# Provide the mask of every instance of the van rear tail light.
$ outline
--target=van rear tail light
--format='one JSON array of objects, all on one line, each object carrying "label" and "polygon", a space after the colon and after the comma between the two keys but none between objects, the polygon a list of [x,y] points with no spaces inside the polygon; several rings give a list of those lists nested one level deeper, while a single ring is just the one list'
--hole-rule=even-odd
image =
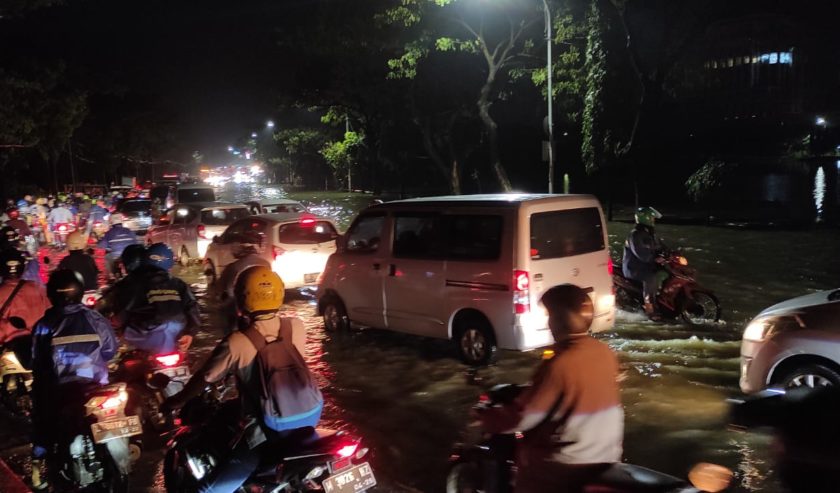
[{"label": "van rear tail light", "polygon": [[515,314],[524,314],[530,312],[530,277],[528,271],[518,270],[513,271],[513,296],[514,310]]},{"label": "van rear tail light", "polygon": [[611,256],[609,256],[608,259],[607,268],[609,276],[613,276],[614,272],[614,264]]},{"label": "van rear tail light", "polygon": [[273,246],[272,249],[273,259],[275,260],[286,252],[283,248],[277,246]]},{"label": "van rear tail light", "polygon": [[198,225],[197,228],[197,234],[200,238],[205,239],[206,239],[206,229],[204,225]]}]

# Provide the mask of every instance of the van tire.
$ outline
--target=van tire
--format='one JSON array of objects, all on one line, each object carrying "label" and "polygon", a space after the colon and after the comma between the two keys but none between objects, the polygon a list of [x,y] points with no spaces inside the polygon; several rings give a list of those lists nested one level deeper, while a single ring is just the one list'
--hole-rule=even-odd
[{"label": "van tire", "polygon": [[182,267],[189,267],[190,263],[190,258],[189,253],[186,247],[182,246],[179,256],[179,262]]},{"label": "van tire", "polygon": [[330,332],[344,332],[350,330],[350,322],[345,307],[339,298],[332,296],[323,302],[322,309],[325,331]]},{"label": "van tire", "polygon": [[497,351],[495,336],[491,326],[483,317],[472,315],[456,319],[455,334],[455,340],[456,348],[463,362],[472,366],[484,366],[492,363],[495,359]]}]

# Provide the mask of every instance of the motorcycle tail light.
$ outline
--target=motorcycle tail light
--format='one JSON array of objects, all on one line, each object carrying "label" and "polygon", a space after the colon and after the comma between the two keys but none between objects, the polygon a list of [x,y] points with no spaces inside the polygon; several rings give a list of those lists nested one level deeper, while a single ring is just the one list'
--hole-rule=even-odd
[{"label": "motorcycle tail light", "polygon": [[65,225],[60,225],[59,227],[58,225],[58,230],[63,232],[67,230],[67,226]]},{"label": "motorcycle tail light", "polygon": [[93,295],[89,295],[84,298],[83,302],[85,306],[90,307],[94,307],[96,303],[96,297]]},{"label": "motorcycle tail light", "polygon": [[171,353],[173,354],[159,355],[155,356],[155,360],[162,365],[166,367],[171,367],[176,365],[180,363],[181,359],[180,353]]},{"label": "motorcycle tail light", "polygon": [[687,266],[688,264],[687,258],[680,256],[677,260],[680,266]]},{"label": "motorcycle tail light", "polygon": [[127,393],[123,391],[118,393],[119,394],[109,396],[99,403],[98,407],[103,410],[109,410],[114,409],[120,406],[126,402],[128,397]]},{"label": "motorcycle tail light", "polygon": [[206,229],[204,225],[198,225],[197,228],[197,234],[200,238],[205,239],[206,239]]},{"label": "motorcycle tail light", "polygon": [[353,443],[351,444],[346,444],[341,447],[337,450],[336,450],[335,454],[342,458],[348,458],[354,455],[358,448],[358,443]]}]

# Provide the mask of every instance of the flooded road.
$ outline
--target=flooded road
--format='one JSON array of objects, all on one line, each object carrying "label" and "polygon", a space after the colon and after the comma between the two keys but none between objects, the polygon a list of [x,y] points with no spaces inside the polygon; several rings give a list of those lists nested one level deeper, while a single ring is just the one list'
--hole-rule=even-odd
[{"label": "flooded road", "polygon": [[[693,463],[707,461],[724,465],[736,471],[736,491],[781,492],[774,478],[768,452],[770,439],[725,430],[726,398],[739,395],[738,383],[740,335],[745,323],[763,308],[781,300],[815,290],[839,287],[840,263],[836,255],[840,234],[836,231],[749,231],[736,229],[662,225],[658,230],[670,247],[681,248],[691,264],[698,269],[700,282],[716,291],[724,308],[722,323],[690,330],[680,326],[650,323],[638,314],[621,312],[615,329],[598,336],[619,353],[624,375],[622,387],[626,416],[625,456],[628,461],[683,477]],[[468,411],[484,387],[503,382],[526,382],[538,361],[539,353],[501,352],[497,365],[478,371],[478,385],[468,383],[466,368],[458,361],[451,343],[373,330],[361,330],[345,334],[325,335],[312,298],[297,294],[289,299],[283,313],[302,317],[308,329],[307,358],[321,382],[327,402],[323,425],[358,433],[373,451],[372,465],[380,484],[376,491],[443,491],[446,462],[452,446],[466,430]],[[191,284],[203,301],[204,330],[195,342],[192,361],[201,362],[220,337],[199,268],[176,269],[175,273]],[[160,469],[161,451],[147,451],[132,479],[135,491],[162,491]],[[335,216],[344,229],[357,209],[370,200],[366,196],[341,199],[312,197],[325,214]],[[611,223],[609,227],[614,256],[617,260],[630,224]],[[4,447],[3,455],[22,471],[26,447]]]}]

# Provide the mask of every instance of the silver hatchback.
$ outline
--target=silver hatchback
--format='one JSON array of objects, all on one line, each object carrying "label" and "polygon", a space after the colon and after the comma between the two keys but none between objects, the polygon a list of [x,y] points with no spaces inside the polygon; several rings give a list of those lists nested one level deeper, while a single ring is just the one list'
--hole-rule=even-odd
[{"label": "silver hatchback", "polygon": [[750,322],[743,334],[741,352],[741,369],[740,388],[746,393],[754,393],[769,387],[781,387],[785,388],[804,387],[840,386],[840,289],[818,292],[783,302],[766,309]]}]

